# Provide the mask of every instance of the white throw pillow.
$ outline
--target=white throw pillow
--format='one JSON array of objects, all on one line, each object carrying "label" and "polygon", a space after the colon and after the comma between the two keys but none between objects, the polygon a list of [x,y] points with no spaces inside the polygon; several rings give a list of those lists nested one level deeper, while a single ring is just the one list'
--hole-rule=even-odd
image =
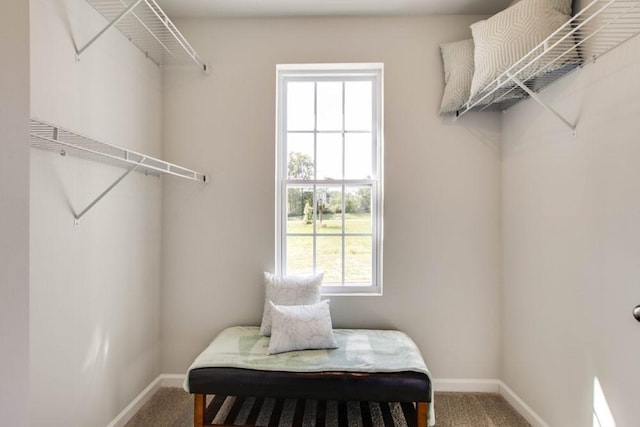
[{"label": "white throw pillow", "polygon": [[445,84],[440,113],[453,113],[460,109],[469,98],[472,79],[474,72],[474,47],[472,38],[460,41],[440,44],[440,48],[443,60]]},{"label": "white throw pillow", "polygon": [[[490,18],[471,25],[472,34],[475,47],[474,56],[474,65],[475,69],[471,87],[471,97],[473,98],[510,67],[535,48],[550,35],[570,19],[571,7],[572,0],[521,0]],[[527,79],[543,69],[545,60],[538,60],[517,77],[523,80]],[[574,62],[578,59],[574,49],[571,53],[543,71],[551,71],[561,68],[568,63]]]},{"label": "white throw pillow", "polygon": [[279,276],[264,272],[265,290],[265,300],[260,331],[260,335],[269,336],[271,333],[271,308],[268,301],[272,301],[277,305],[300,305],[313,304],[320,301],[320,289],[323,277],[323,273],[306,276]]},{"label": "white throw pillow", "polygon": [[309,305],[279,306],[270,302],[272,317],[272,332],[267,354],[275,354],[289,351],[315,349],[333,349],[338,347],[333,332],[328,299],[315,304]]}]

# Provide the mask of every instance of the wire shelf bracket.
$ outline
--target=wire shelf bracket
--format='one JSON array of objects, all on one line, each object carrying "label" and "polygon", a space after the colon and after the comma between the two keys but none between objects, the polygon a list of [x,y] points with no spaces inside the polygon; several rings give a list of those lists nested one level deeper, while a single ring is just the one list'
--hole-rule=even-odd
[{"label": "wire shelf bracket", "polygon": [[640,0],[593,0],[533,49],[512,65],[478,93],[471,97],[456,113],[457,118],[473,110],[504,111],[524,99],[530,97],[559,119],[576,135],[577,123],[572,123],[543,101],[537,94],[549,85],[575,70],[596,59],[636,36],[640,33]]},{"label": "wire shelf bracket", "polygon": [[76,49],[76,60],[105,33],[110,29],[115,27],[153,62],[159,66],[167,64],[181,64],[193,62],[199,66],[205,74],[210,74],[210,67],[200,57],[164,12],[158,5],[155,0],[135,0],[129,4],[124,0],[86,0],[109,22],[99,32],[81,47]]},{"label": "wire shelf bracket", "polygon": [[138,166],[144,162],[143,158],[139,163],[129,169],[115,181],[105,190],[90,203],[78,214],[74,213],[74,222],[75,226],[79,226],[79,220],[95,205],[105,196],[112,190],[126,177],[132,172],[136,170]]},{"label": "wire shelf bracket", "polygon": [[576,124],[572,123],[568,120],[562,115],[545,102],[534,92],[525,85],[521,80],[514,76],[510,75],[509,76],[512,80],[536,102],[549,112],[553,114],[571,130],[574,137],[576,136]]},{"label": "wire shelf bracket", "polygon": [[51,124],[32,118],[30,122],[30,146],[34,148],[58,153],[63,156],[68,155],[128,169],[79,213],[73,212],[75,225],[79,226],[79,220],[131,173],[136,172],[157,176],[168,175],[202,183],[208,183],[208,175],[184,167],[113,145],[107,144]]}]

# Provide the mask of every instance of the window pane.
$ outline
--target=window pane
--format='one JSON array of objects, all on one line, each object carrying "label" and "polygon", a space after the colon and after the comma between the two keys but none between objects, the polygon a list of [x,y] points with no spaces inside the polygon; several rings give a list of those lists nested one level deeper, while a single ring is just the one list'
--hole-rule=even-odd
[{"label": "window pane", "polygon": [[288,82],[287,87],[287,130],[314,130],[314,82]]},{"label": "window pane", "polygon": [[316,249],[317,253],[316,258],[316,271],[324,271],[323,285],[342,285],[342,237],[326,236],[316,238]]},{"label": "window pane", "polygon": [[355,82],[345,82],[345,130],[357,130],[372,131],[372,81],[357,81]]},{"label": "window pane", "polygon": [[316,148],[317,158],[316,170],[317,172],[316,179],[342,179],[342,134],[336,133],[332,134],[318,134],[317,137],[317,150]]},{"label": "window pane", "polygon": [[313,237],[288,236],[287,238],[286,275],[304,275],[313,273]]},{"label": "window pane", "polygon": [[316,193],[316,201],[318,209],[316,229],[319,234],[342,234],[342,199],[341,186],[330,186],[328,187],[318,187]]},{"label": "window pane", "polygon": [[358,286],[356,285],[368,286],[372,281],[372,241],[371,237],[352,236],[352,237],[347,236],[345,239],[345,285]]},{"label": "window pane", "polygon": [[351,179],[372,178],[372,133],[351,133],[345,135],[345,179]]},{"label": "window pane", "polygon": [[372,233],[371,193],[371,187],[347,187],[345,199],[345,233],[368,233]]},{"label": "window pane", "polygon": [[342,82],[317,82],[317,130],[342,131]]},{"label": "window pane", "polygon": [[307,134],[293,133],[287,133],[287,171],[288,179],[310,180],[314,178],[314,164],[313,160],[314,152],[314,138],[312,133]]},{"label": "window pane", "polygon": [[313,187],[309,186],[287,186],[287,211],[286,232],[289,234],[298,234],[302,233],[311,234],[313,231],[313,210],[312,206],[313,202]]},{"label": "window pane", "polygon": [[323,271],[325,275],[323,283],[332,293],[381,291],[381,237],[378,232],[382,183],[377,175],[383,159],[378,140],[379,125],[382,121],[380,99],[382,67],[342,64],[339,72],[334,65],[311,70],[308,66],[296,68],[290,65],[278,67],[278,101],[278,156],[277,160],[278,252],[276,259],[279,273],[295,275]]}]

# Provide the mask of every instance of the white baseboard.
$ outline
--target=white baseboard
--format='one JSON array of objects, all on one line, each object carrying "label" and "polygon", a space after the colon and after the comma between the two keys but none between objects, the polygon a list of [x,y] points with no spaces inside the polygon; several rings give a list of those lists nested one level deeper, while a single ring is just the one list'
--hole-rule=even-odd
[{"label": "white baseboard", "polygon": [[433,379],[433,388],[435,392],[476,392],[499,393],[500,387],[500,381],[487,379],[488,380],[468,379]]},{"label": "white baseboard", "polygon": [[182,388],[186,375],[184,374],[161,374],[161,387],[175,387]]},{"label": "white baseboard", "polygon": [[177,387],[182,388],[185,377],[185,374],[161,374],[156,378],[122,411],[106,427],[123,427],[157,391],[163,387]]},{"label": "white baseboard", "polygon": [[498,393],[520,414],[530,423],[532,427],[550,427],[547,423],[512,390],[500,380],[454,379],[434,379],[433,382],[434,391],[439,392],[477,392]]},{"label": "white baseboard", "polygon": [[108,427],[123,427],[135,414],[162,386],[162,375],[160,375],[155,379],[124,409],[106,426]]},{"label": "white baseboard", "polygon": [[[433,379],[434,392],[475,392],[498,393],[505,398],[508,403],[530,423],[532,427],[550,427],[530,407],[505,384],[501,380],[481,379]],[[185,374],[161,374],[134,399],[107,427],[123,427],[148,400],[162,387],[182,387],[185,378]]]},{"label": "white baseboard", "polygon": [[519,413],[530,423],[532,427],[549,427],[549,425],[530,407],[504,383],[500,380],[500,387],[499,394]]}]

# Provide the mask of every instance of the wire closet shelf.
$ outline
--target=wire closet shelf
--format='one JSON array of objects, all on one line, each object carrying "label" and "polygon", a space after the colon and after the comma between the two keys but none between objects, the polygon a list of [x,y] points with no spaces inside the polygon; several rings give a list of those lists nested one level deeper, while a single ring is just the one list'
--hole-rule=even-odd
[{"label": "wire closet shelf", "polygon": [[110,28],[114,26],[152,61],[158,65],[182,65],[188,63],[194,63],[201,67],[204,72],[209,72],[209,67],[199,56],[173,23],[158,5],[155,0],[86,0],[109,22],[104,28],[83,46],[76,51],[78,57]]},{"label": "wire closet shelf", "polygon": [[146,174],[155,176],[168,175],[200,182],[207,182],[207,176],[202,173],[171,163],[162,160],[90,138],[51,124],[35,119],[30,120],[30,145],[34,148],[55,152],[63,156],[67,155],[100,162]]},{"label": "wire closet shelf", "polygon": [[587,63],[592,62],[604,54],[640,33],[640,0],[593,0],[542,42],[519,60],[472,98],[455,114],[459,117],[472,110],[504,110],[530,96],[556,115],[575,131],[575,125],[570,123],[541,101],[536,94],[555,81]]}]

